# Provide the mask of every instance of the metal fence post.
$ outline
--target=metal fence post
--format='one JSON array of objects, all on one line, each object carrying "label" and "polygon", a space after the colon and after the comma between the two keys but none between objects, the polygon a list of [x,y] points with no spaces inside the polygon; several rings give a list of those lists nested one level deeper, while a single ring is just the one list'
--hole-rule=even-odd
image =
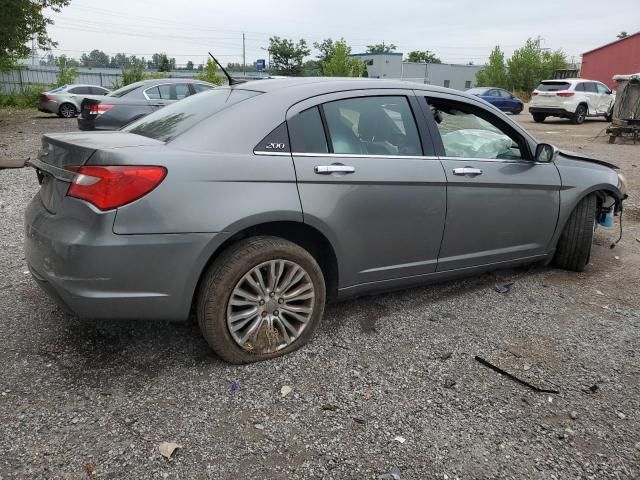
[{"label": "metal fence post", "polygon": [[99,72],[100,86],[103,86],[103,77],[102,72]]},{"label": "metal fence post", "polygon": [[18,68],[19,82],[20,87],[20,91],[21,93],[24,92],[23,86],[22,69],[20,68]]}]

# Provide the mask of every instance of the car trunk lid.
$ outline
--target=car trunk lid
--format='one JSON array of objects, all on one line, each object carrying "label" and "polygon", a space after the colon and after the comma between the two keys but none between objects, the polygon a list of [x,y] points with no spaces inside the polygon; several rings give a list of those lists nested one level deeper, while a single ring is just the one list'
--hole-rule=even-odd
[{"label": "car trunk lid", "polygon": [[66,168],[68,167],[85,165],[97,150],[131,147],[162,143],[149,138],[123,132],[98,132],[94,133],[81,133],[49,134],[42,136],[42,147],[39,151],[36,158],[29,160],[26,164],[35,167],[40,185],[40,196],[44,206],[50,213],[55,214],[68,189],[69,185],[76,174]]}]

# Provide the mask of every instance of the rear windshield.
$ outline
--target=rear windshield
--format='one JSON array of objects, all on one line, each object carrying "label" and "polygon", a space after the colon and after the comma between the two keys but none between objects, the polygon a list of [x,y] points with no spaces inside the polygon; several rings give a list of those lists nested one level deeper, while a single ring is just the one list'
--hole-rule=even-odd
[{"label": "rear windshield", "polygon": [[542,82],[537,88],[538,91],[555,91],[568,90],[571,86],[571,84],[567,82]]},{"label": "rear windshield", "polygon": [[261,92],[224,88],[217,88],[212,90],[188,97],[152,113],[126,126],[122,130],[128,132],[167,142],[186,131],[199,122],[239,102],[259,94]]},{"label": "rear windshield", "polygon": [[140,87],[143,84],[139,82],[124,86],[112,92],[107,96],[111,97],[121,97]]},{"label": "rear windshield", "polygon": [[472,88],[467,90],[464,92],[471,94],[484,94],[489,89],[485,88]]},{"label": "rear windshield", "polygon": [[63,91],[68,87],[67,85],[63,85],[63,86],[58,87],[51,90],[46,93],[57,93]]}]

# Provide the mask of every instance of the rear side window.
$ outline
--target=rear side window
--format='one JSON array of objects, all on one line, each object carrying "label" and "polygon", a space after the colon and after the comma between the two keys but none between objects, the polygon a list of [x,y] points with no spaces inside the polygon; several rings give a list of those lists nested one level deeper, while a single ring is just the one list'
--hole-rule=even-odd
[{"label": "rear side window", "polygon": [[322,121],[318,107],[313,107],[302,112],[296,115],[287,122],[292,145],[292,151],[300,153],[328,153],[328,147]]},{"label": "rear side window", "polygon": [[585,85],[584,83],[580,83],[576,85],[575,90],[577,92],[585,92]]},{"label": "rear side window", "polygon": [[98,87],[89,87],[91,94],[96,95],[104,95],[108,93],[108,90]]},{"label": "rear side window", "polygon": [[82,95],[86,94],[90,94],[90,90],[89,87],[85,87],[81,86],[79,87],[75,87],[68,90],[68,93],[73,94]]},{"label": "rear side window", "polygon": [[160,98],[164,99],[165,100],[174,100],[176,99],[175,92],[175,86],[173,85],[166,85],[168,84],[157,86],[160,93]]},{"label": "rear side window", "polygon": [[197,93],[210,90],[214,87],[208,85],[196,83],[192,84],[194,88],[196,93]]},{"label": "rear side window", "polygon": [[147,97],[149,99],[160,99],[161,97],[160,91],[158,87],[151,87],[153,88],[146,89],[144,93]]},{"label": "rear side window", "polygon": [[556,91],[567,90],[571,88],[571,84],[567,82],[542,82],[535,90],[542,91],[547,91],[552,92]]},{"label": "rear side window", "polygon": [[375,97],[361,97],[335,101],[324,104],[323,108],[330,138],[331,152],[339,154],[392,155],[422,155],[422,148],[416,124],[410,107],[407,98],[403,96],[377,96]]},{"label": "rear side window", "polygon": [[190,90],[188,85],[186,84],[176,84],[175,89],[176,99],[180,100],[190,95]]},{"label": "rear side window", "polygon": [[260,94],[260,92],[236,89],[222,88],[204,92],[199,95],[194,95],[156,111],[126,126],[123,131],[144,136],[166,142],[174,138],[205,119],[237,103]]},{"label": "rear side window", "polygon": [[596,84],[592,82],[588,82],[584,84],[585,86],[585,91],[588,93],[597,93]]}]

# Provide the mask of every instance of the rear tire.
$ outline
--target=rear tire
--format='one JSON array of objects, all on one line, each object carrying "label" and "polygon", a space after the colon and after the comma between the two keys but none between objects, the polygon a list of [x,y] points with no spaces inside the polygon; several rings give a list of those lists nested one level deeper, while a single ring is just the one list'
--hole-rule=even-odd
[{"label": "rear tire", "polygon": [[521,107],[516,108],[512,113],[515,115],[519,115],[523,110],[523,106],[519,106]]},{"label": "rear tire", "polygon": [[571,120],[573,124],[580,124],[584,123],[588,113],[588,109],[587,108],[584,104],[580,104],[576,109],[576,110]]},{"label": "rear tire", "polygon": [[561,235],[556,248],[556,252],[553,261],[554,266],[568,270],[582,272],[588,264],[591,252],[594,228],[596,209],[596,194],[591,194],[580,201],[572,213]]},{"label": "rear tire", "polygon": [[[307,343],[319,324],[323,315],[325,303],[325,284],[323,274],[316,260],[304,249],[296,244],[280,238],[263,236],[245,239],[228,248],[210,266],[203,275],[197,296],[197,318],[203,336],[218,356],[229,363],[244,364],[271,359],[293,352]],[[254,275],[257,269],[268,274],[272,263],[285,262],[290,270],[280,270],[274,283],[277,288],[267,289],[261,288]],[[300,283],[294,282],[284,289],[288,275],[296,267],[305,273]],[[308,318],[306,322],[297,323],[294,315],[301,316],[301,311],[305,311]],[[294,293],[301,290],[300,286],[307,287],[306,291],[314,294],[309,298],[309,294],[299,294],[295,298]],[[231,333],[230,323],[245,325]],[[261,291],[281,292],[276,295],[262,295]],[[243,344],[239,338],[247,333],[247,340]],[[303,297],[304,301],[296,303],[296,298]],[[265,283],[268,288],[270,282],[267,276]],[[283,285],[283,290],[278,290],[278,285]],[[294,329],[285,328],[285,323]],[[288,311],[299,312],[290,315]]]},{"label": "rear tire", "polygon": [[73,104],[69,103],[63,103],[59,108],[58,114],[60,117],[67,118],[74,118],[78,113],[75,106]]},{"label": "rear tire", "polygon": [[532,114],[534,122],[539,123],[541,123],[545,121],[547,117],[546,115],[542,114]]}]

